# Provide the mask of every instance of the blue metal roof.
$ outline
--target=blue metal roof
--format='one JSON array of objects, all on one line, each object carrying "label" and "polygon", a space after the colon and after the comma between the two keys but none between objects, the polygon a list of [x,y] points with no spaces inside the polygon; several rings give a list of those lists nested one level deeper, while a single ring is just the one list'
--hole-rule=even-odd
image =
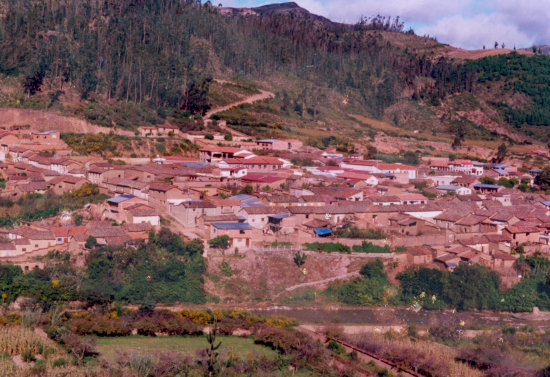
[{"label": "blue metal roof", "polygon": [[492,167],[497,168],[505,168],[510,166],[505,164],[500,163],[496,163],[492,165],[494,166]]},{"label": "blue metal roof", "polygon": [[490,184],[485,184],[479,183],[474,185],[474,188],[484,188],[493,189],[497,189],[501,187],[500,185]]},{"label": "blue metal roof", "polygon": [[215,228],[229,230],[248,230],[252,229],[250,225],[247,223],[228,223],[216,222],[212,222],[211,225],[215,227]]},{"label": "blue metal roof", "polygon": [[205,163],[195,162],[182,162],[182,164],[188,167],[201,168],[202,168],[209,165]]},{"label": "blue metal roof", "polygon": [[257,140],[257,142],[272,143],[278,140],[276,139],[264,139],[262,140]]},{"label": "blue metal roof", "polygon": [[453,191],[461,188],[460,186],[452,185],[440,185],[435,188],[438,190],[451,190]]},{"label": "blue metal roof", "polygon": [[317,234],[319,236],[324,236],[332,234],[332,231],[330,229],[326,228],[318,228],[314,229],[315,234]]},{"label": "blue metal roof", "polygon": [[134,196],[129,194],[122,194],[124,195],[119,195],[108,199],[107,201],[113,203],[120,203],[132,198],[134,198]]},{"label": "blue metal roof", "polygon": [[542,201],[541,203],[546,206],[550,207],[550,200],[546,200],[548,201]]},{"label": "blue metal roof", "polygon": [[246,200],[250,200],[248,199],[254,198],[259,199],[254,196],[246,194],[239,194],[232,196],[227,199],[236,199],[241,201]]},{"label": "blue metal roof", "polygon": [[493,170],[499,174],[502,175],[510,175],[508,174],[510,173],[505,170],[501,168],[494,168]]},{"label": "blue metal roof", "polygon": [[293,216],[293,214],[289,213],[283,213],[285,212],[277,214],[267,217],[278,219],[282,219],[288,217]]}]

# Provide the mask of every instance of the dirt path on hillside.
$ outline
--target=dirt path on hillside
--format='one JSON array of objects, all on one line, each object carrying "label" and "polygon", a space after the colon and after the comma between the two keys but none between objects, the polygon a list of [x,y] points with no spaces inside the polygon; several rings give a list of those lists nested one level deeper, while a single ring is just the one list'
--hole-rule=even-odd
[{"label": "dirt path on hillside", "polygon": [[[233,107],[238,106],[242,104],[248,103],[252,103],[274,97],[275,95],[271,92],[259,89],[260,93],[249,96],[243,99],[229,104],[224,106],[218,107],[211,109],[205,114],[204,119],[210,119],[212,115],[216,113],[225,111]],[[216,80],[219,81],[221,80]]]},{"label": "dirt path on hillside", "polygon": [[308,282],[296,285],[289,287],[286,288],[285,291],[293,291],[293,290],[305,287],[316,286],[324,285],[333,281],[338,280],[347,279],[359,276],[359,271],[354,271],[356,272],[352,272],[325,279],[312,282]]}]

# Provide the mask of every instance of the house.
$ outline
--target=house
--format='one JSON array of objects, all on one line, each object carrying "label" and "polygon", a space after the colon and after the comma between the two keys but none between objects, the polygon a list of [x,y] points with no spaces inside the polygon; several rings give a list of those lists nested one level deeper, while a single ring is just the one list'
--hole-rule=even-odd
[{"label": "house", "polygon": [[512,247],[518,247],[519,245],[526,244],[539,243],[540,234],[540,230],[535,226],[531,224],[525,223],[516,223],[518,224],[506,226],[503,230],[503,234],[508,236],[511,240],[510,243]]},{"label": "house", "polygon": [[70,242],[74,238],[79,235],[85,235],[87,231],[86,226],[66,226],[64,227],[53,227],[49,228],[53,233],[55,237],[57,244],[65,244]]},{"label": "house", "polygon": [[147,193],[149,202],[153,203],[162,207],[166,207],[171,204],[178,204],[184,201],[187,197],[183,194],[181,190],[175,186],[169,183],[165,182],[152,182],[148,184],[148,189]]},{"label": "house", "polygon": [[474,184],[474,189],[479,192],[483,194],[486,193],[495,193],[502,189],[502,186],[494,184],[490,184],[476,183],[478,184]]},{"label": "house", "polygon": [[67,175],[58,176],[47,182],[53,192],[58,195],[62,195],[63,193],[78,189],[88,182],[83,178],[79,178]]},{"label": "house", "polygon": [[359,201],[363,201],[364,197],[363,191],[354,188],[344,187],[312,187],[306,190],[312,195],[322,198],[333,198],[337,201],[351,201],[355,202]]},{"label": "house", "polygon": [[481,215],[470,214],[466,216],[455,222],[455,231],[463,233],[478,233],[482,232],[482,222],[489,218],[487,216]]},{"label": "house", "polygon": [[269,221],[269,216],[273,216],[277,214],[284,213],[288,213],[287,208],[276,206],[263,206],[261,207],[244,207],[239,211],[238,215],[246,219],[246,222],[252,227],[256,229],[265,229]]},{"label": "house", "polygon": [[422,265],[427,264],[433,262],[433,254],[431,250],[425,246],[420,247],[411,247],[407,249],[406,253],[403,254],[406,260],[406,264],[411,265]]},{"label": "house", "polygon": [[341,178],[347,180],[358,180],[363,181],[366,185],[368,187],[374,187],[378,185],[379,181],[379,179],[374,176],[374,175],[362,172],[345,171],[345,172],[336,175],[337,178]]},{"label": "house", "polygon": [[430,169],[438,171],[449,172],[458,172],[466,174],[474,175],[479,176],[484,174],[484,168],[482,164],[478,164],[466,159],[457,159],[452,161],[445,161],[435,160],[431,161],[429,165]]},{"label": "house", "polygon": [[56,130],[48,130],[50,131],[38,132],[32,132],[31,135],[31,139],[33,142],[37,142],[43,144],[55,144],[59,143],[61,139],[60,136],[60,132]]},{"label": "house", "polygon": [[67,158],[54,158],[50,160],[50,164],[49,169],[53,171],[57,172],[61,174],[67,174],[71,171],[75,169],[77,169],[81,167],[81,165],[75,161],[71,160]]},{"label": "house", "polygon": [[209,146],[201,148],[199,152],[200,158],[199,157],[200,162],[205,163],[217,163],[225,159],[232,159],[241,156],[250,155],[251,153],[243,149],[234,147],[227,147]]},{"label": "house", "polygon": [[119,226],[113,226],[109,223],[101,222],[89,222],[87,226],[89,236],[94,237],[100,245],[109,245],[116,246],[123,245],[131,241],[131,239],[124,229]]},{"label": "house", "polygon": [[135,204],[125,209],[126,215],[127,223],[132,224],[142,224],[147,223],[154,227],[160,226],[160,217],[157,211],[151,207],[144,204]]},{"label": "house", "polygon": [[288,161],[277,157],[265,156],[252,156],[254,157],[240,158],[231,158],[223,159],[217,164],[221,169],[228,168],[234,168],[241,167],[246,168],[250,172],[270,172],[279,170],[285,167],[290,167],[292,164]]},{"label": "house", "polygon": [[229,242],[230,246],[229,250],[233,251],[237,250],[245,250],[251,247],[252,233],[252,227],[246,222],[229,223],[223,222],[212,222],[210,225],[210,235],[209,240],[219,236],[226,235],[229,237]]},{"label": "house", "polygon": [[473,186],[477,181],[478,177],[473,175],[463,175],[455,178],[451,183],[453,185],[462,187],[473,188]]},{"label": "house", "polygon": [[242,183],[250,185],[257,191],[266,187],[266,186],[272,189],[276,189],[279,188],[286,183],[286,178],[275,175],[270,175],[254,174],[250,173],[240,178]]},{"label": "house", "polygon": [[185,201],[174,205],[170,205],[170,213],[174,215],[183,225],[188,227],[193,228],[199,225],[199,218],[207,216],[217,216],[222,214],[222,209],[219,207],[208,201],[200,200],[193,200],[189,201]]},{"label": "house", "polygon": [[436,189],[444,193],[452,193],[456,195],[470,195],[472,194],[472,190],[470,188],[462,186],[456,185],[440,185],[436,187]]},{"label": "house", "polygon": [[270,150],[283,151],[287,150],[290,151],[301,149],[304,143],[295,139],[280,140],[276,139],[264,139],[262,140],[257,140],[256,143],[259,147],[265,150]]},{"label": "house", "polygon": [[427,204],[428,200],[424,195],[415,193],[406,193],[402,194],[399,194],[395,196],[399,199],[400,204],[404,205],[409,204]]},{"label": "house", "polygon": [[107,206],[105,214],[105,217],[114,220],[118,222],[128,221],[126,212],[128,208],[130,208],[136,205],[147,205],[147,201],[129,194],[124,194],[109,198],[106,202]]},{"label": "house", "polygon": [[417,169],[414,167],[398,163],[393,164],[387,163],[377,160],[366,160],[344,159],[340,165],[341,168],[364,171],[371,173],[389,173],[393,175],[403,175],[407,183],[409,179],[416,179],[417,175]]},{"label": "house", "polygon": [[410,216],[402,214],[397,214],[389,219],[390,221],[390,229],[402,235],[407,235],[416,236],[419,232],[419,228],[418,224],[419,220]]}]

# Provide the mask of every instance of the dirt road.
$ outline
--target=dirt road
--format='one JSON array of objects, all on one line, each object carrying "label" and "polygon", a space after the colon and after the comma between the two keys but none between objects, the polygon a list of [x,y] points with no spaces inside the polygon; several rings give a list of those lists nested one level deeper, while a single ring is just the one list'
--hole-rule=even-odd
[{"label": "dirt road", "polygon": [[285,288],[286,291],[293,291],[293,290],[305,287],[316,286],[316,287],[325,285],[333,281],[345,279],[347,280],[348,279],[359,276],[359,271],[354,271],[356,272],[352,272],[333,277],[317,281],[304,283]]},{"label": "dirt road", "polygon": [[224,106],[218,107],[211,109],[205,114],[204,119],[210,119],[213,114],[224,111],[236,106],[247,103],[252,103],[274,97],[273,93],[260,89],[260,93],[249,96],[243,99],[229,104]]}]

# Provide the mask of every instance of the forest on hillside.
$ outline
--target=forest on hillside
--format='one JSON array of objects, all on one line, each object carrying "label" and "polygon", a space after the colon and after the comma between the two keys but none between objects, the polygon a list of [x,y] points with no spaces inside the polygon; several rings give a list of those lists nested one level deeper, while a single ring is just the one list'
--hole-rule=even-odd
[{"label": "forest on hillside", "polygon": [[[53,102],[69,87],[77,89],[81,99],[90,102],[115,101],[147,105],[163,118],[168,110],[181,110],[191,114],[204,114],[211,105],[207,98],[213,77],[237,75],[253,80],[266,78],[277,72],[288,72],[319,87],[331,88],[348,97],[374,116],[380,118],[388,107],[404,97],[410,97],[429,106],[436,106],[448,96],[462,92],[474,92],[487,76],[493,79],[510,63],[501,57],[492,57],[466,64],[413,49],[396,47],[382,36],[380,32],[408,33],[398,18],[363,18],[354,26],[321,21],[301,8],[283,12],[265,10],[254,16],[224,15],[208,2],[185,0],[91,0],[44,1],[1,0],[0,37],[0,75],[18,78],[28,97],[46,91]],[[550,57],[520,57],[507,77],[510,83],[505,89],[521,91],[533,99],[531,108],[509,109],[503,103],[499,108],[509,122],[521,128],[523,124],[550,125],[550,115],[547,110],[539,110],[537,105],[546,103],[549,84],[539,72],[548,72]],[[109,126],[113,119],[92,119]],[[309,96],[315,96],[316,91],[310,91]]]}]

